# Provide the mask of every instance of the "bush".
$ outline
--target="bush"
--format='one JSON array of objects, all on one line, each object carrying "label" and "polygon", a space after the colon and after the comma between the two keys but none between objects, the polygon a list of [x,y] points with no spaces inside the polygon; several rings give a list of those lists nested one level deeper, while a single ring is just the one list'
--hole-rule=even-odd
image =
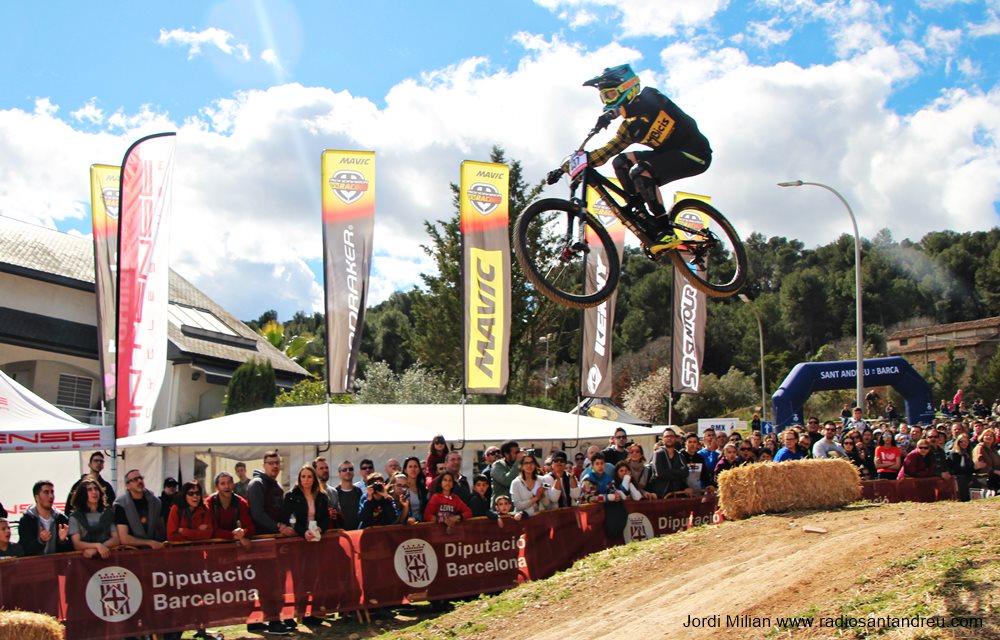
[{"label": "bush", "polygon": [[225,407],[225,414],[229,415],[274,406],[276,395],[276,384],[274,371],[272,365],[268,362],[260,362],[252,358],[241,365],[235,371],[229,383],[224,403]]}]

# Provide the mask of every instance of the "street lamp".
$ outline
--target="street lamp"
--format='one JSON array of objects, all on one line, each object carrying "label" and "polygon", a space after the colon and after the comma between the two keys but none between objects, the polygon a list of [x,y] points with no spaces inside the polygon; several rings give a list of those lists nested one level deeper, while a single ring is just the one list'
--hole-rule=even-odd
[{"label": "street lamp", "polygon": [[762,321],[761,317],[756,307],[746,294],[741,293],[738,297],[749,306],[753,313],[758,324],[759,336],[760,358],[761,384],[761,420],[767,422],[765,371],[764,352],[764,343]]},{"label": "street lamp", "polygon": [[857,407],[866,408],[863,403],[864,391],[863,344],[862,303],[861,263],[861,245],[857,222],[851,207],[843,196],[835,189],[825,184],[813,182],[805,182],[801,180],[777,183],[782,187],[816,186],[827,190],[835,195],[846,208],[852,222],[855,242],[856,300],[856,365]]}]

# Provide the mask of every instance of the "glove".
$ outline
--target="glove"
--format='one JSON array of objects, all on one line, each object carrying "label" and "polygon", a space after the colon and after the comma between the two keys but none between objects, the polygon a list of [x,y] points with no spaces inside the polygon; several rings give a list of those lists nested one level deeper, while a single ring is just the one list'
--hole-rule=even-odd
[{"label": "glove", "polygon": [[546,183],[549,185],[553,185],[557,183],[561,178],[564,172],[561,167],[551,171],[547,173]]},{"label": "glove", "polygon": [[607,128],[615,117],[617,113],[613,111],[609,111],[604,113],[598,118],[596,123],[594,127],[594,131],[599,131]]}]

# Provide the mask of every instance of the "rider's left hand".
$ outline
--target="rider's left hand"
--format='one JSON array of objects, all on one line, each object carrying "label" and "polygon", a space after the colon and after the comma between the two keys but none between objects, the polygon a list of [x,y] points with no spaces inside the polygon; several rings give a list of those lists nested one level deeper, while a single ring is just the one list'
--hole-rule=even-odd
[{"label": "rider's left hand", "polygon": [[561,167],[548,172],[547,176],[546,181],[548,185],[553,185],[557,183],[561,178],[564,172]]}]

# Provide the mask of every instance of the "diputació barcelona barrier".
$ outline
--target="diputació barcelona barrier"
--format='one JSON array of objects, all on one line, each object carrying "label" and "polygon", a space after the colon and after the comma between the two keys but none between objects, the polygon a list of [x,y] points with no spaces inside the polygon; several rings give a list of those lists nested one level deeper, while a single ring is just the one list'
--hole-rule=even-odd
[{"label": "diputaci\u00f3 barcelona barrier", "polygon": [[[653,538],[715,521],[716,497],[690,498],[625,503],[621,534],[607,532],[608,514],[601,504],[554,510],[520,521],[503,519],[504,527],[484,518],[471,519],[449,530],[444,525],[426,524],[331,532],[316,544],[296,538],[255,540],[248,550],[231,543],[169,547],[158,551],[114,551],[108,560],[85,559],[79,554],[59,554],[0,562],[0,608],[48,613],[66,622],[68,639],[101,640],[205,626],[235,624],[277,616],[292,617],[298,604],[300,613],[350,611],[431,599],[445,599],[504,590],[524,581],[545,578],[589,554],[616,544]],[[863,482],[863,498],[888,502],[952,500],[958,498],[954,482],[935,478]]]},{"label": "diputaci\u00f3 barcelona barrier", "polygon": [[84,559],[80,554],[61,554],[21,559],[0,563],[0,608],[45,612],[65,621],[68,638],[94,640],[226,624],[237,624],[266,617],[291,617],[299,605],[299,614],[355,610],[429,599],[443,599],[500,591],[526,580],[546,578],[588,554],[622,542],[651,538],[712,521],[716,506],[715,497],[625,503],[622,535],[608,535],[605,506],[601,504],[555,510],[522,520],[504,519],[502,524],[482,518],[472,519],[450,529],[438,524],[380,527],[357,531],[331,532],[316,544],[296,538],[255,540],[247,550],[233,543],[169,547],[158,551],[138,550],[114,551],[108,560]]}]

